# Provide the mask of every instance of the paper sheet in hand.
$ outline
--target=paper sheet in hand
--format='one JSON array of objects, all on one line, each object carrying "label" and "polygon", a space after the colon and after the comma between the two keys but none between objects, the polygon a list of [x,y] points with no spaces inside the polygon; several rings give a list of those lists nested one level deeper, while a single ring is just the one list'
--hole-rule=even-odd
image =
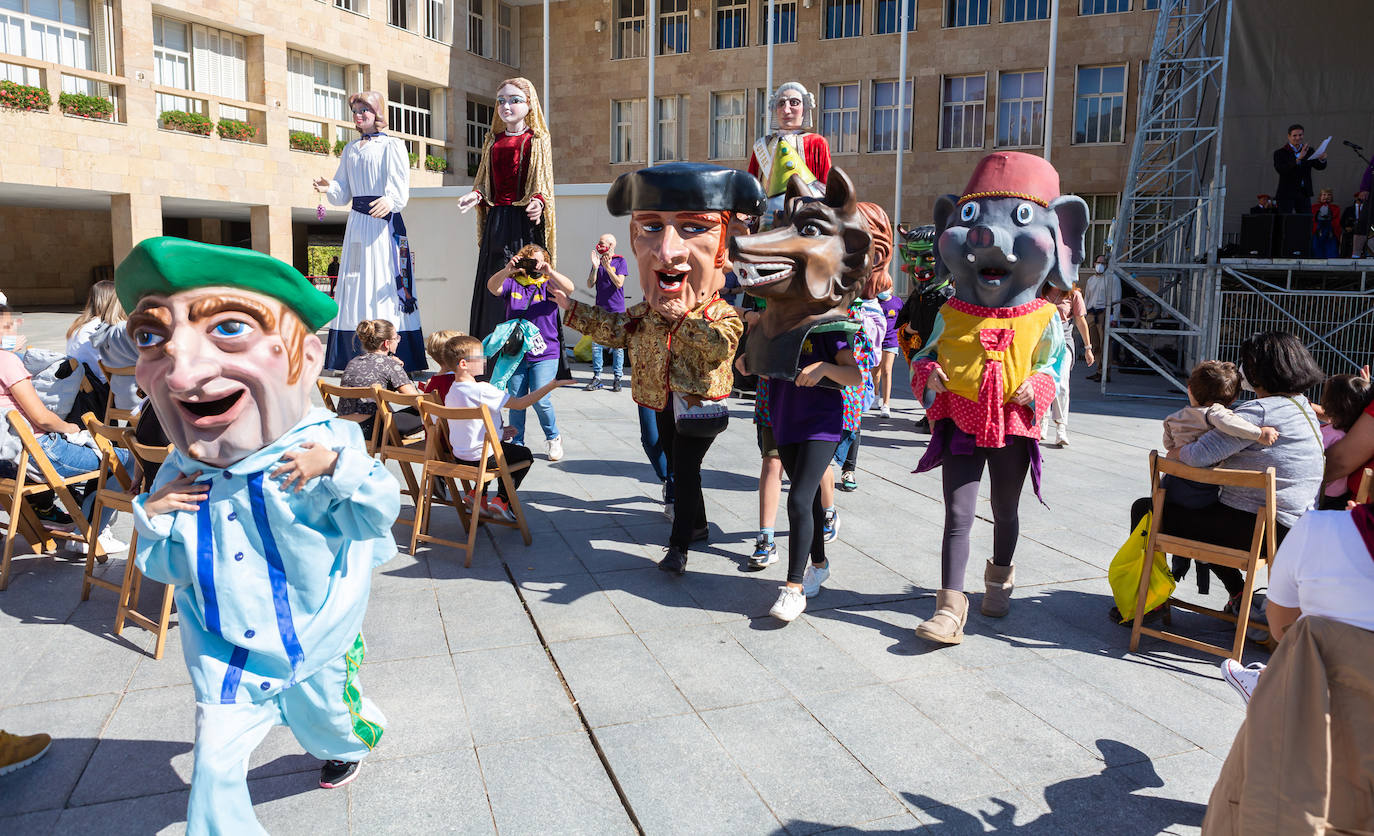
[{"label": "paper sheet in hand", "polygon": [[1315,158],[1325,154],[1332,139],[1332,136],[1328,136],[1318,147],[1313,153],[1311,157]]}]

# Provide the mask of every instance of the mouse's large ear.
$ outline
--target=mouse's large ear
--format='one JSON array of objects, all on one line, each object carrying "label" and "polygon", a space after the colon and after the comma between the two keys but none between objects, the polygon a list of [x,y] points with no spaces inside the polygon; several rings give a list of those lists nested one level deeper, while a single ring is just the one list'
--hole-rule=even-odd
[{"label": "mouse's large ear", "polygon": [[1063,290],[1071,290],[1077,277],[1078,268],[1085,260],[1085,239],[1090,219],[1088,206],[1082,198],[1074,195],[1064,195],[1051,202],[1048,208],[1055,214],[1056,261],[1046,278]]},{"label": "mouse's large ear", "polygon": [[938,198],[934,205],[933,213],[935,232],[934,244],[932,250],[935,260],[934,272],[938,276],[946,275],[947,271],[940,255],[939,240],[947,227],[949,221],[955,214],[958,197],[952,194],[947,194]]}]

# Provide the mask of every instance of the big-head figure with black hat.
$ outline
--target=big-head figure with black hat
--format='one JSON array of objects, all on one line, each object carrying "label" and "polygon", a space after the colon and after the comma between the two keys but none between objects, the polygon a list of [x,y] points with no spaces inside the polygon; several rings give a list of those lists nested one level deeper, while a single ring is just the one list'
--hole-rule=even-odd
[{"label": "big-head figure with black hat", "polygon": [[357,672],[363,653],[361,631],[373,568],[396,553],[390,529],[399,511],[399,488],[387,470],[368,455],[358,426],[310,403],[310,393],[322,365],[324,348],[314,332],[335,317],[337,306],[288,264],[251,250],[156,237],[139,243],[116,270],[116,292],[130,315],[127,328],[139,350],[136,377],[174,447],[148,493],[134,501],[138,567],[149,577],[176,587],[184,655],[197,696],[197,735],[188,816],[188,833],[260,833],[246,785],[247,758],[273,725],[287,723],[304,748],[324,761],[321,786],[345,784],[381,736],[383,716],[358,690]]},{"label": "big-head figure with black hat", "polygon": [[728,247],[727,228],[733,213],[761,214],[765,197],[758,181],[744,172],[708,164],[668,163],[621,175],[609,191],[606,204],[613,215],[630,215],[630,239],[645,300],[623,313],[613,313],[557,295],[559,304],[567,313],[566,323],[604,346],[628,348],[634,370],[632,392],[636,402],[657,412],[661,439],[668,453],[676,489],[676,508],[668,555],[659,568],[680,573],[685,571],[688,544],[705,533],[706,521],[700,486],[700,464],[715,435],[724,428],[726,413],[723,403],[733,383],[731,365],[744,325],[733,308],[720,299]]},{"label": "big-head figure with black hat", "polygon": [[941,197],[935,204],[937,275],[952,275],[955,295],[940,310],[922,349],[912,358],[913,390],[917,396],[935,395],[928,412],[933,436],[917,472],[943,466],[946,517],[942,555],[942,582],[935,616],[917,627],[917,635],[934,642],[957,643],[962,639],[968,604],[963,588],[974,508],[984,465],[990,470],[994,536],[993,555],[984,568],[986,591],[981,608],[984,615],[999,617],[1007,613],[1014,581],[1012,559],[1018,537],[1018,504],[1028,470],[1039,497],[1040,469],[1039,428],[1068,366],[1069,353],[1055,306],[1038,295],[1046,282],[1068,291],[1084,258],[1084,238],[1090,219],[1083,199],[1059,193],[1059,174],[1046,160],[1028,153],[991,153],[978,163],[962,195]]}]

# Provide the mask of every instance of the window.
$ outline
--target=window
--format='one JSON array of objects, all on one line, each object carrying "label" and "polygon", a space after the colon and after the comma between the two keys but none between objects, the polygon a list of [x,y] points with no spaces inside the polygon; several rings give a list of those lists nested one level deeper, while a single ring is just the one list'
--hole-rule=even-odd
[{"label": "window", "polygon": [[517,61],[517,43],[513,33],[518,26],[518,12],[500,0],[468,0],[467,49],[471,53],[512,65]]},{"label": "window", "polygon": [[466,105],[465,134],[466,142],[467,164],[469,176],[475,176],[477,168],[481,160],[481,153],[487,134],[491,129],[494,117],[494,104],[468,98]]},{"label": "window", "polygon": [[684,97],[675,95],[656,97],[655,148],[655,162],[684,160],[685,136],[685,121],[683,117]]},{"label": "window", "polygon": [[[388,129],[397,132],[431,138],[432,121],[431,98],[431,90],[414,84],[392,80],[388,83]],[[419,149],[409,148],[413,152]]]},{"label": "window", "polygon": [[1077,85],[1074,140],[1075,144],[1112,143],[1124,141],[1126,65],[1116,65],[1104,67],[1079,67],[1077,73]]},{"label": "window", "polygon": [[1049,19],[1049,0],[1003,0],[1004,22],[1019,22]]},{"label": "window", "polygon": [[748,46],[747,33],[748,33],[747,20],[748,0],[716,0],[714,49],[728,49]]},{"label": "window", "polygon": [[858,153],[859,98],[859,83],[842,84],[822,85],[820,99],[821,113],[820,120],[821,132],[828,142],[833,154]]},{"label": "window", "polygon": [[658,55],[683,54],[688,51],[688,0],[658,0],[659,12],[656,22],[658,38]]},{"label": "window", "polygon": [[1096,256],[1108,252],[1110,235],[1119,207],[1119,194],[1083,194],[1079,195],[1089,206],[1090,224],[1085,238],[1086,256],[1084,267],[1091,269],[1091,265]]},{"label": "window", "polygon": [[645,161],[644,98],[630,100],[613,100],[611,104],[611,163],[629,163]]},{"label": "window", "polygon": [[[874,34],[885,34],[896,33],[900,31],[899,15],[901,11],[899,0],[877,0],[875,8],[875,15]],[[916,5],[915,0],[906,0],[906,27],[908,32],[916,30]]]},{"label": "window", "polygon": [[409,0],[388,0],[388,24],[400,28],[408,30],[410,27]]},{"label": "window", "polygon": [[[873,81],[872,112],[870,135],[870,150],[876,152],[897,151],[898,108],[897,104],[898,84],[896,80]],[[903,86],[903,99],[901,107],[902,147],[906,150],[911,149],[912,117],[912,84],[909,79]]]},{"label": "window", "polygon": [[[153,16],[153,28],[155,84],[162,86],[188,90],[192,89],[190,78],[191,51],[189,25],[157,16]],[[187,111],[191,109],[190,100],[184,97],[177,97],[159,93],[157,97],[157,108],[159,113],[170,110]]]},{"label": "window", "polygon": [[423,0],[425,11],[424,36],[432,40],[446,41],[445,22],[445,0]]},{"label": "window", "polygon": [[365,15],[366,13],[366,0],[334,0],[334,6],[341,9],[352,12]]},{"label": "window", "polygon": [[616,13],[613,34],[613,59],[640,58],[645,56],[646,0],[614,0]]},{"label": "window", "polygon": [[509,65],[514,65],[513,8],[505,3],[495,0],[497,17],[496,24],[496,51],[494,57],[497,61]]},{"label": "window", "polygon": [[[85,70],[95,69],[94,60],[92,18],[89,0],[0,0],[0,51]],[[0,63],[0,79],[38,86],[41,80],[37,69]],[[93,83],[72,77],[62,77],[62,92],[93,93]]]},{"label": "window", "polygon": [[756,126],[753,137],[765,137],[771,130],[771,115],[767,104],[772,92],[761,88],[756,90],[755,95],[756,102],[755,117]]},{"label": "window", "polygon": [[[288,110],[334,120],[349,120],[344,66],[332,63],[295,50],[288,50]],[[310,132],[318,136],[345,134],[342,130],[322,133],[320,123],[291,117],[288,121],[288,129]]]},{"label": "window", "polygon": [[1045,72],[1033,71],[1003,72],[999,75],[998,94],[997,126],[995,143],[997,147],[1019,147],[1043,145],[1045,92]]},{"label": "window", "polygon": [[[244,38],[240,35],[195,24],[190,24],[155,15],[153,19],[156,84],[225,98],[246,100],[246,50]],[[158,112],[169,110],[196,111],[212,119],[231,118],[246,121],[249,117],[246,109],[221,105],[218,113],[205,113],[201,100],[158,93]]]},{"label": "window", "polygon": [[1126,12],[1130,10],[1130,0],[1081,0],[1080,15],[1088,15]]},{"label": "window", "polygon": [[[796,0],[775,0],[773,7],[773,40],[774,44],[792,43],[796,42],[796,31],[797,5]],[[759,45],[767,44],[768,36],[768,15],[769,5],[768,0],[761,0],[759,17],[760,23]]]},{"label": "window", "polygon": [[836,38],[857,37],[861,35],[862,0],[825,0],[824,25],[823,38],[831,39]]},{"label": "window", "polygon": [[1160,5],[1159,0],[1143,0],[1142,9],[1147,10],[1158,10]]},{"label": "window", "polygon": [[988,0],[945,0],[945,26],[950,28],[987,24],[989,20],[988,9],[989,5]]},{"label": "window", "polygon": [[967,76],[947,76],[942,78],[942,98],[939,148],[943,150],[983,148],[984,142],[986,75],[979,74]]},{"label": "window", "polygon": [[467,51],[479,55],[486,55],[486,32],[484,8],[487,0],[468,0],[468,10]]},{"label": "window", "polygon": [[746,99],[744,91],[732,91],[711,94],[711,114],[710,159],[743,159],[746,155]]}]

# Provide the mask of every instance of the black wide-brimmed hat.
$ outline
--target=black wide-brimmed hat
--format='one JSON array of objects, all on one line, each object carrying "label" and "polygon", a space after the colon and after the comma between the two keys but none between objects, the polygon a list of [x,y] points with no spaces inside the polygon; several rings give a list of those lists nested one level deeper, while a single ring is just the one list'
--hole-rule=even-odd
[{"label": "black wide-brimmed hat", "polygon": [[623,174],[615,181],[607,195],[606,204],[612,215],[622,216],[634,211],[725,211],[756,215],[764,214],[766,196],[756,178],[744,171],[704,163],[674,162],[658,165]]}]

